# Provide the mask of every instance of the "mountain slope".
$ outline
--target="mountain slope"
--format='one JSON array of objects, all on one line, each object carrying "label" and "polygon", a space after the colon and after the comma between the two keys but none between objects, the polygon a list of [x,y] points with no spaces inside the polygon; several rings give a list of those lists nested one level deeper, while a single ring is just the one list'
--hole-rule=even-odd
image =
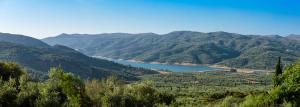
[{"label": "mountain slope", "polygon": [[290,34],[292,35],[288,35],[286,38],[293,40],[300,40],[300,35]]},{"label": "mountain slope", "polygon": [[295,61],[300,58],[300,43],[289,39],[278,36],[245,35],[223,32],[216,32],[206,33],[187,31],[177,31],[162,35],[150,33],[140,34],[124,34],[120,33],[116,34],[100,34],[96,35],[78,34],[63,34],[56,37],[46,38],[42,40],[51,45],[58,44],[70,47],[80,51],[90,56],[102,56],[114,58],[131,59],[141,60],[150,62],[154,61],[172,63],[184,63],[207,64],[219,64],[236,67],[257,68],[269,68],[274,66],[274,61],[278,56],[282,56],[285,63],[290,63]]},{"label": "mountain slope", "polygon": [[49,46],[45,43],[39,40],[35,39],[31,37],[26,37],[28,36],[14,34],[4,33],[0,33],[0,41],[7,42],[15,43],[20,44],[27,46],[35,46],[46,47]]},{"label": "mountain slope", "polygon": [[[19,64],[28,69],[32,76],[42,76],[46,74],[50,67],[56,67],[60,66],[66,71],[71,72],[83,78],[100,78],[105,77],[111,75],[115,75],[127,80],[132,80],[137,78],[135,76],[151,73],[156,73],[155,71],[136,68],[126,66],[115,63],[110,61],[92,58],[82,54],[70,48],[63,46],[55,45],[57,46],[52,46],[44,45],[40,46],[32,45],[32,43],[28,44],[23,44],[32,41],[40,41],[32,38],[28,38],[24,36],[25,40],[30,40],[19,43],[20,42],[12,43],[15,41],[6,42],[9,41],[4,39],[0,40],[0,61],[10,61],[15,62]],[[14,38],[15,35],[8,35],[12,38],[18,40],[19,36]],[[0,37],[1,39],[1,34]]]}]

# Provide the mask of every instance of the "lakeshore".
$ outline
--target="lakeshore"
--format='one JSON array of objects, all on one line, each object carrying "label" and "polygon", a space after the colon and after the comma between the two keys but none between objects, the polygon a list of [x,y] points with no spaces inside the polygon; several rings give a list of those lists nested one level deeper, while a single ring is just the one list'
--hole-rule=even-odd
[{"label": "lakeshore", "polygon": [[[235,72],[244,73],[252,73],[256,71],[268,71],[266,70],[253,69],[243,68],[231,68],[227,66],[221,65],[211,64],[213,65],[207,64],[201,64],[185,63],[187,62],[181,63],[164,63],[153,61],[155,62],[146,62],[136,59],[127,59],[129,60],[121,59],[116,59],[100,56],[92,56],[97,58],[109,60],[114,62],[119,63],[126,65],[134,66],[135,67],[140,67],[155,70],[163,74],[165,74],[171,71],[176,72],[196,72],[215,71],[231,71],[229,70],[234,69],[237,71]],[[186,70],[186,71],[184,70],[185,68]]]},{"label": "lakeshore", "polygon": [[99,56],[94,56],[94,57],[108,60],[125,65],[130,65],[130,66],[143,68],[155,70],[161,72],[168,72],[172,71],[173,72],[197,72],[214,71],[221,71],[224,69],[222,68],[218,68],[210,67],[206,65],[193,64],[189,63],[176,63],[172,64],[168,63],[154,62],[144,62],[139,60],[133,59],[126,60],[122,59],[115,59]]}]

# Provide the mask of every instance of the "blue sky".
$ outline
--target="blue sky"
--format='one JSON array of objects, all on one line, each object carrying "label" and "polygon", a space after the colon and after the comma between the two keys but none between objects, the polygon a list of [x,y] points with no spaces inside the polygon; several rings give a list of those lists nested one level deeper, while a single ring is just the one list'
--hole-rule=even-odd
[{"label": "blue sky", "polygon": [[300,0],[0,0],[0,32],[23,34],[38,38],[43,38],[49,36],[54,36],[63,33],[89,33],[89,34],[118,32],[137,33],[152,32],[162,34],[174,31],[183,30],[187,30],[205,32],[222,31],[246,34],[263,34],[261,35],[278,34],[284,36],[290,34],[300,34]]}]

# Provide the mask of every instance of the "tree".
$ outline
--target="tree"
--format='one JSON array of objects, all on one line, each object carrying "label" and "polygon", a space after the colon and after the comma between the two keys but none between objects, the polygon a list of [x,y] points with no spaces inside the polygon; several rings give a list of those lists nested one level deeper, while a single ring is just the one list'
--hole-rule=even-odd
[{"label": "tree", "polygon": [[275,88],[276,87],[281,84],[281,75],[283,72],[283,71],[281,63],[281,57],[278,57],[278,59],[275,69],[275,74],[273,78],[273,83]]},{"label": "tree", "polygon": [[256,95],[249,95],[245,100],[240,106],[243,107],[261,107],[268,106],[266,107],[281,106],[288,106],[299,107],[300,105],[300,60],[298,63],[286,66],[283,73],[279,75],[277,75],[281,77],[280,80],[281,80],[280,84],[277,85],[279,86],[274,87],[267,93]]},{"label": "tree", "polygon": [[276,66],[275,75],[277,76],[282,74],[283,72],[282,66],[281,63],[281,57],[278,57],[278,60]]}]

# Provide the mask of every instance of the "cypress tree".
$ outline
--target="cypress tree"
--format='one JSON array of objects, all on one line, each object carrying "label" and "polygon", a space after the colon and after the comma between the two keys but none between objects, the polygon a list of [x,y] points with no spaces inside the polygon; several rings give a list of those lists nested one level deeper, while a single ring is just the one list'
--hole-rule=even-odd
[{"label": "cypress tree", "polygon": [[281,78],[280,80],[281,76],[281,75],[283,72],[281,64],[281,57],[278,57],[278,59],[275,69],[275,74],[273,78],[273,82],[274,86],[275,87],[281,84]]},{"label": "cypress tree", "polygon": [[278,60],[276,66],[275,70],[276,68],[275,75],[277,76],[282,74],[283,73],[281,63],[281,57],[278,57]]}]

